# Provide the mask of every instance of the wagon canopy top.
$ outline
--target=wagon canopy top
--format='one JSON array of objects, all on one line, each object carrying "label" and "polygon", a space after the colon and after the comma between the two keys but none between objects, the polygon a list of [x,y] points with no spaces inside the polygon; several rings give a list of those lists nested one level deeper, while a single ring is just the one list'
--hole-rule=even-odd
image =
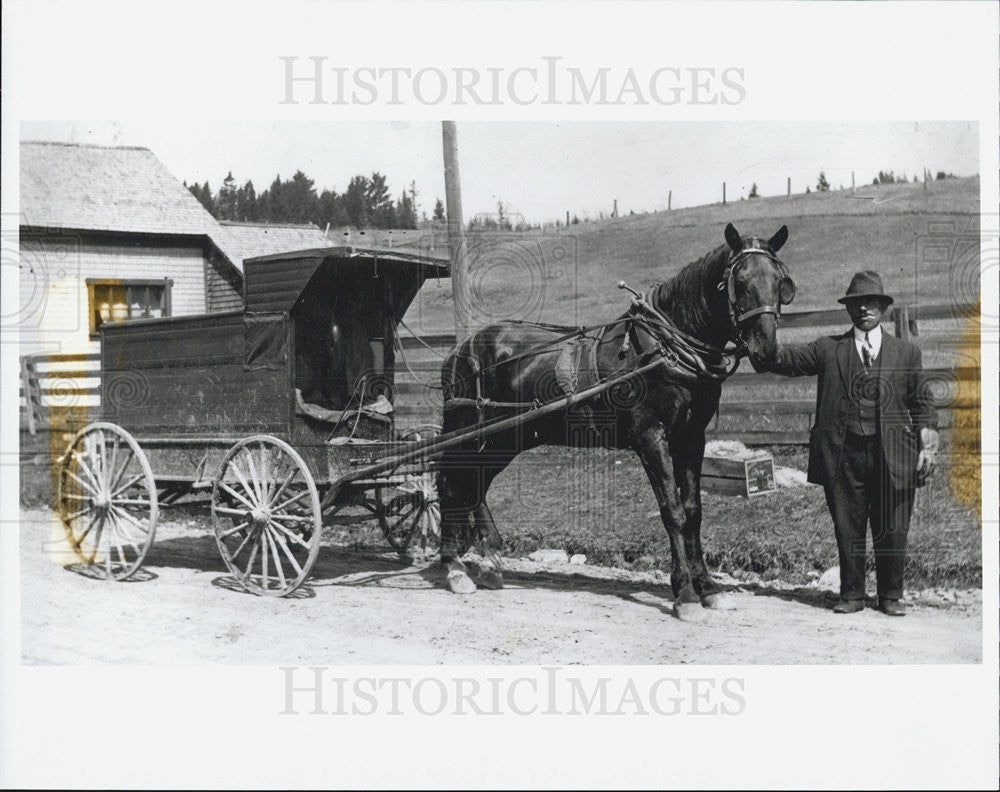
[{"label": "wagon canopy top", "polygon": [[364,248],[342,246],[310,249],[245,259],[245,308],[247,312],[291,311],[305,291],[324,283],[332,283],[337,290],[370,294],[373,289],[381,292],[388,308],[397,317],[402,317],[425,279],[432,277],[448,277],[450,273],[450,259],[446,252],[417,251],[413,249]]}]

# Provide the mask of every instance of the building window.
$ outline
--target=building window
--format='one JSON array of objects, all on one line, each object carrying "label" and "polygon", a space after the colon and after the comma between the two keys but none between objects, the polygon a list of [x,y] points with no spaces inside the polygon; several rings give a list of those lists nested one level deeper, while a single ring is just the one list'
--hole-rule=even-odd
[{"label": "building window", "polygon": [[92,337],[97,338],[100,327],[106,322],[116,322],[146,318],[158,318],[170,316],[170,295],[172,284],[171,279],[146,280],[96,279],[87,279],[90,333]]}]

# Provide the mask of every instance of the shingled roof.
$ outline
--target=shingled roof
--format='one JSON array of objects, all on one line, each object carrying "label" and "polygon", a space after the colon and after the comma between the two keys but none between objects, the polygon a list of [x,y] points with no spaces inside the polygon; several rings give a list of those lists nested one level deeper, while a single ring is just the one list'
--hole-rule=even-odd
[{"label": "shingled roof", "polygon": [[318,227],[312,225],[219,223],[211,215],[179,180],[146,148],[51,142],[22,141],[20,146],[21,210],[24,223],[31,226],[80,230],[185,235],[207,238],[240,273],[245,258],[331,245]]},{"label": "shingled roof", "polygon": [[298,250],[332,246],[331,242],[317,226],[309,224],[263,224],[220,221],[218,232],[213,232],[212,237],[219,248],[223,250],[235,266],[241,270],[244,259]]},{"label": "shingled roof", "polygon": [[194,235],[212,235],[219,225],[176,177],[171,174],[149,149],[136,147],[114,147],[66,143],[25,141],[20,144],[21,213],[26,223],[33,226],[86,230]]}]

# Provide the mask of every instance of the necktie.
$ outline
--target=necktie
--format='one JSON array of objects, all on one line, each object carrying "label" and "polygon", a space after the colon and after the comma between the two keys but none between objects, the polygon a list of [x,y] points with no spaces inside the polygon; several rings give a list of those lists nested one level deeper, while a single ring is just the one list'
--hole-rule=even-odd
[{"label": "necktie", "polygon": [[870,372],[872,366],[873,356],[873,350],[870,342],[869,335],[866,331],[864,338],[861,351],[864,365],[867,372]]}]

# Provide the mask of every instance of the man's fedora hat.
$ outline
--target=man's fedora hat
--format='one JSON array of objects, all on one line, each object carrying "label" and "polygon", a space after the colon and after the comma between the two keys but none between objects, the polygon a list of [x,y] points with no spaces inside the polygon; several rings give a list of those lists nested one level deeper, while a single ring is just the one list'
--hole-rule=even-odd
[{"label": "man's fedora hat", "polygon": [[876,296],[884,299],[888,305],[893,303],[893,298],[885,293],[881,277],[875,271],[860,271],[854,275],[844,297],[839,298],[838,302],[845,304],[852,299]]}]

